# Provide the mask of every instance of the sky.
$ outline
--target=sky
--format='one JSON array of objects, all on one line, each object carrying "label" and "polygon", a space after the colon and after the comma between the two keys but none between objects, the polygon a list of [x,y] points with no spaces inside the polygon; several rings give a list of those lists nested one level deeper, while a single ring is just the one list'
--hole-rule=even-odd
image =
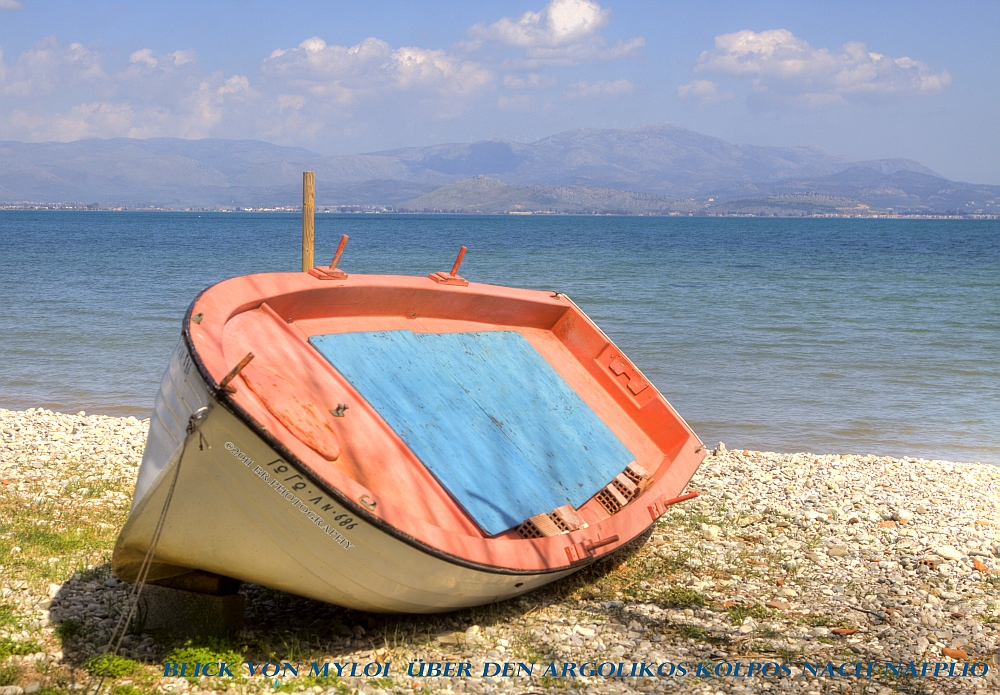
[{"label": "sky", "polygon": [[779,146],[811,145],[858,159],[910,157],[951,179],[1000,185],[1000,2],[776,2],[525,0],[514,2],[248,2],[0,0],[0,140],[41,141],[117,137],[245,138],[301,146],[325,155],[497,138],[527,142],[577,127],[624,128],[669,122],[734,143]]}]

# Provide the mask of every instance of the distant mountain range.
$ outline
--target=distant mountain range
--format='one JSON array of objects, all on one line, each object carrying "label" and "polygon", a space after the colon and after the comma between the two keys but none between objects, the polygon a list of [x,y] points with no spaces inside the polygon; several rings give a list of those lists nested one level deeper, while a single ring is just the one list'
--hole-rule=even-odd
[{"label": "distant mountain range", "polygon": [[302,148],[280,146],[257,141],[159,139],[94,139],[65,143],[0,142],[0,204],[54,203],[136,207],[193,208],[295,206],[300,200],[302,170],[316,171],[318,206],[383,206],[414,210],[505,212],[512,211],[719,214],[852,214],[859,211],[994,213],[1000,211],[1000,187],[953,182],[910,159],[888,159],[859,162],[810,146],[786,148],[736,145],[669,124],[632,129],[575,129],[527,145],[500,140],[400,149],[366,154],[323,156]]}]

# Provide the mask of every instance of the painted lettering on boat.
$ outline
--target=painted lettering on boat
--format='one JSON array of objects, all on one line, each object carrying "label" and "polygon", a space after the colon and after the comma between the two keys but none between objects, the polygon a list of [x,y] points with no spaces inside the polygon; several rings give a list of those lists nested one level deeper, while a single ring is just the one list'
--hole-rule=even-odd
[{"label": "painted lettering on boat", "polygon": [[[288,464],[279,458],[263,465],[258,464],[237,446],[231,442],[226,442],[225,448],[270,487],[297,509],[338,544],[347,549],[354,547],[353,543],[340,533],[338,529],[351,530],[358,524],[353,517],[343,512],[339,513],[336,507],[321,495],[317,494],[305,501],[295,493],[309,486],[303,477],[296,473],[286,477],[283,475],[290,470]],[[323,518],[319,512],[329,513],[334,516]],[[295,479],[301,480],[289,486],[284,484]],[[310,490],[307,494],[315,494]]]}]

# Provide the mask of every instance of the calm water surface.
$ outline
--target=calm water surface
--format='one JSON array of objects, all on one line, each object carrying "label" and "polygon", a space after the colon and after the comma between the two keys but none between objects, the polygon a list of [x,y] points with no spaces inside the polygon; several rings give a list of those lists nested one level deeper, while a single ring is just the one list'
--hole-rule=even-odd
[{"label": "calm water surface", "polygon": [[[320,215],[316,217],[317,260],[331,258],[341,233],[352,235],[341,265],[347,272],[421,274],[449,268],[460,244],[470,247],[461,274],[474,281],[565,291],[631,356],[707,443],[766,450],[885,454],[1000,462],[1000,223],[995,221],[690,219],[597,217]],[[256,272],[299,269],[300,218],[286,214],[37,212],[0,211],[0,289],[0,406],[147,416],[169,354],[177,340],[184,311],[200,290],[227,277]]]}]

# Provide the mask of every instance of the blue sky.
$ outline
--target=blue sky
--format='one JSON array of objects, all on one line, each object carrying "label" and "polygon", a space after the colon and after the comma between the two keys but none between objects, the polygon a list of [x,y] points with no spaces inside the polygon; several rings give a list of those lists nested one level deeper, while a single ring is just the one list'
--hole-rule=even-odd
[{"label": "blue sky", "polygon": [[86,2],[0,0],[0,139],[33,141],[154,136],[255,138],[334,154],[500,137],[524,142],[574,127],[627,127],[667,121],[733,142],[777,146],[810,144],[857,158],[909,157],[953,179],[1000,184],[1000,2],[634,2],[567,0],[479,3],[419,2]]}]

